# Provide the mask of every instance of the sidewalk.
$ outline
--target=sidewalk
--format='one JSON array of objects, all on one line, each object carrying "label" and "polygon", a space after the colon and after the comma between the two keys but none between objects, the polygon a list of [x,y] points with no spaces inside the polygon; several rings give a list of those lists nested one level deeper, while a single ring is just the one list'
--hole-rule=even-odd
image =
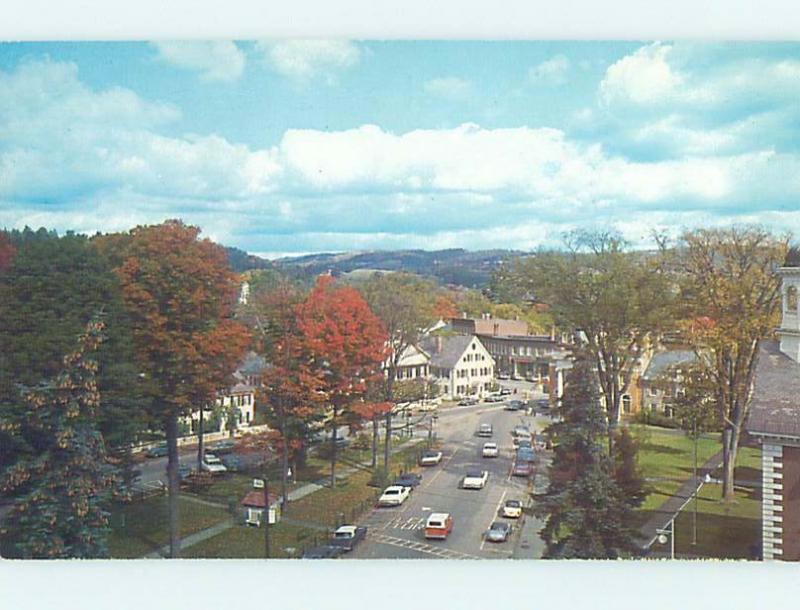
[{"label": "sidewalk", "polygon": [[695,489],[695,481],[691,478],[685,481],[674,494],[658,507],[640,530],[640,542],[643,550],[648,551],[658,535],[657,530],[664,529],[691,499],[695,491],[701,485],[706,474],[710,474],[722,464],[722,451],[718,451],[698,468],[698,475],[699,485]]}]

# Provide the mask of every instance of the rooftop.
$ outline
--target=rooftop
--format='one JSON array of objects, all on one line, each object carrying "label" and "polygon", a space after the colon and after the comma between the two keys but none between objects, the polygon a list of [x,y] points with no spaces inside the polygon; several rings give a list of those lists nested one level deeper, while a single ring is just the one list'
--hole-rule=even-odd
[{"label": "rooftop", "polygon": [[431,365],[446,369],[452,369],[461,357],[472,341],[473,337],[469,335],[455,335],[452,336],[426,337],[421,343],[420,347],[431,356]]},{"label": "rooftop", "polygon": [[647,368],[642,376],[643,380],[653,381],[666,372],[673,366],[692,363],[696,360],[696,354],[690,350],[668,350],[666,351],[658,352],[653,355]]},{"label": "rooftop", "polygon": [[756,369],[750,416],[745,427],[752,434],[761,434],[781,436],[800,437],[800,364],[796,362],[780,351],[778,341],[763,341],[760,346]]}]

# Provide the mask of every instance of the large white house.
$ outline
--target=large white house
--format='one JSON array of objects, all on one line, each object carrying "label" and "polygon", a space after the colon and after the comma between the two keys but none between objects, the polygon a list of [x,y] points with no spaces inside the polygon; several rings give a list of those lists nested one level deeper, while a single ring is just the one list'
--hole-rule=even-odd
[{"label": "large white house", "polygon": [[421,342],[420,349],[430,357],[430,374],[439,386],[441,392],[445,398],[457,398],[471,395],[481,397],[490,392],[494,382],[494,359],[477,336],[465,335],[453,336],[428,336]]}]

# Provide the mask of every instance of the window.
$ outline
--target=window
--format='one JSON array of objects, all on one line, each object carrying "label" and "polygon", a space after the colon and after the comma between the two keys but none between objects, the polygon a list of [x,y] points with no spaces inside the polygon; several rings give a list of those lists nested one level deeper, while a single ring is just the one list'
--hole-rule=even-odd
[{"label": "window", "polygon": [[798,289],[794,286],[788,286],[786,293],[786,309],[788,313],[796,314],[798,309]]},{"label": "window", "polygon": [[649,395],[654,397],[658,395],[658,389],[655,387],[650,386],[648,390],[649,394]]},{"label": "window", "polygon": [[628,413],[630,413],[631,409],[631,397],[626,394],[622,396],[622,400],[623,412],[627,414]]}]

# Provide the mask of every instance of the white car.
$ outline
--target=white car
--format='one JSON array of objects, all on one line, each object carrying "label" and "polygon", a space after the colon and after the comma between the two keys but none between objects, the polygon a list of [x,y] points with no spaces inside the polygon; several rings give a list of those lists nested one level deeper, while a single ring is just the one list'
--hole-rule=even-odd
[{"label": "white car", "polygon": [[501,516],[507,518],[521,518],[523,511],[523,507],[522,502],[518,500],[510,499],[511,500],[506,500],[501,510]]},{"label": "white car", "polygon": [[470,470],[466,474],[462,481],[462,489],[483,489],[485,486],[489,475],[488,471]]},{"label": "white car", "polygon": [[498,457],[499,451],[497,443],[491,442],[484,443],[481,455],[485,458],[489,458]]},{"label": "white car", "polygon": [[432,466],[436,465],[440,463],[442,459],[442,451],[425,451],[422,455],[420,459],[420,466]]},{"label": "white car", "polygon": [[227,468],[217,456],[206,452],[205,457],[201,465],[202,470],[214,474],[221,474],[227,472]]},{"label": "white car", "polygon": [[378,501],[379,506],[400,506],[409,496],[411,488],[397,485],[392,485],[385,489]]}]

